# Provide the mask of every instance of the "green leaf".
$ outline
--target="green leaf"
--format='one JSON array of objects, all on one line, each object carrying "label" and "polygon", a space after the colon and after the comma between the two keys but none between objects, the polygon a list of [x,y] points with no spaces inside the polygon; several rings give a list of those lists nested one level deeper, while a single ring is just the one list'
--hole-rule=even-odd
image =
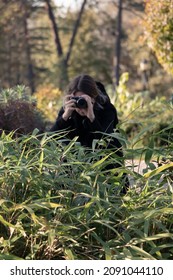
[{"label": "green leaf", "polygon": [[76,141],[78,138],[79,137],[75,137],[74,139],[70,141],[70,143],[66,146],[64,150],[62,158],[63,157],[70,151],[70,150],[74,145]]},{"label": "green leaf", "polygon": [[154,141],[153,136],[151,140],[149,143],[148,148],[145,154],[145,163],[148,165],[150,163],[154,150]]},{"label": "green leaf", "polygon": [[156,260],[153,256],[142,249],[136,246],[129,246],[131,249],[137,253],[137,256],[139,254],[140,255],[144,258],[148,260]]},{"label": "green leaf", "polygon": [[167,238],[172,238],[173,240],[173,234],[169,233],[161,233],[159,234],[158,234],[142,238],[139,238],[133,239],[129,242],[134,244],[135,244],[135,245],[139,243],[147,242],[160,239]]},{"label": "green leaf", "polygon": [[164,166],[159,167],[154,170],[151,171],[144,174],[143,177],[147,179],[159,174],[160,173],[165,170],[171,168],[173,168],[173,162],[170,163],[162,165]]},{"label": "green leaf", "polygon": [[93,168],[97,167],[107,160],[110,156],[111,154],[112,156],[113,152],[111,153],[108,155],[107,155],[92,165],[91,168]]},{"label": "green leaf", "polygon": [[65,253],[67,257],[65,258],[69,260],[74,260],[75,259],[73,254],[72,251],[73,250],[71,250],[68,248],[69,249],[65,248]]}]

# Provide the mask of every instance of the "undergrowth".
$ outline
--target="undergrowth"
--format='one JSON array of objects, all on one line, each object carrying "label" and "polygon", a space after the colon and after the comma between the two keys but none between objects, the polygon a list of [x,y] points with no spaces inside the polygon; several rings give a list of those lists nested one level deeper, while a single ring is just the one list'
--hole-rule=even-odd
[{"label": "undergrowth", "polygon": [[[100,147],[94,141],[92,149],[86,149],[78,144],[77,138],[67,144],[63,141],[65,132],[60,132],[56,136],[49,133],[39,134],[35,129],[31,135],[14,138],[12,133],[8,134],[2,133],[0,140],[0,259],[27,259],[31,260],[56,259],[87,259],[91,260],[98,259],[116,260],[129,259],[173,259],[173,183],[172,172],[173,164],[171,156],[173,149],[172,142],[166,147],[158,148],[154,146],[152,139],[147,147],[135,149],[135,142],[130,144],[125,137],[120,139],[126,143],[128,148],[124,148],[124,164],[119,168],[107,170],[105,167],[111,163],[120,162],[114,150],[106,150],[103,143],[99,141]],[[140,175],[133,166],[133,160],[136,156],[144,158],[146,167]],[[127,173],[131,182],[131,186],[126,195],[122,195],[123,182],[121,178],[123,173]],[[157,165],[153,164],[153,158],[159,160],[165,155],[167,162]],[[136,143],[140,140],[136,138]]]}]

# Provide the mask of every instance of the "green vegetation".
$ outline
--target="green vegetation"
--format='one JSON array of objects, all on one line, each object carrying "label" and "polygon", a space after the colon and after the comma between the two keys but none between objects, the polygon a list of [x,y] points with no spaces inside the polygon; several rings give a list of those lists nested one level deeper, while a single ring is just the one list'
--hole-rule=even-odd
[{"label": "green vegetation", "polygon": [[[172,93],[172,78],[159,66],[156,57],[168,73],[172,73],[172,0],[148,0],[144,8],[143,0],[123,1],[123,19],[121,47],[121,69],[123,73],[115,93],[112,89],[115,77],[111,74],[116,62],[115,50],[117,31],[117,1],[87,1],[84,9],[63,11],[62,6],[57,9],[53,0],[49,1],[4,1],[0,0],[1,17],[0,22],[0,141],[0,259],[23,259],[27,260],[60,259],[70,259],[143,260],[173,260],[173,132],[172,115],[173,106]],[[109,140],[110,135],[104,135],[102,140],[93,142],[92,150],[81,147],[77,138],[68,143],[64,140],[66,132],[62,131],[55,135],[46,131],[54,120],[62,103],[62,91],[68,80],[83,71],[104,83],[112,101],[117,109],[119,120],[119,134],[116,130],[111,136],[119,138],[123,145],[124,158],[118,158],[114,149],[106,150],[105,141]],[[122,174],[128,174],[132,186],[124,196],[121,192],[123,185]],[[145,29],[149,46],[155,52],[156,58],[144,41],[143,27]],[[123,160],[121,167],[107,170],[112,164]],[[140,163],[143,163],[142,172],[138,172]],[[142,60],[144,68],[139,69]],[[28,86],[15,86],[21,83]],[[126,72],[130,72],[130,80]]]},{"label": "green vegetation", "polygon": [[121,120],[120,128],[122,128],[128,136],[128,139],[134,143],[136,141],[136,137],[139,138],[139,133],[141,136],[138,145],[142,146],[149,144],[151,136],[153,136],[154,141],[157,146],[161,146],[173,141],[172,120],[173,104],[171,99],[167,99],[164,96],[160,97],[151,98],[148,91],[141,92],[135,93],[130,93],[127,87],[128,77],[128,73],[124,73],[121,77],[119,86],[116,91],[116,94],[113,95],[110,93],[113,102],[118,111],[120,122]]},{"label": "green vegetation", "polygon": [[[125,83],[127,79],[126,74],[121,80],[116,102],[119,106],[121,121],[120,127],[121,135],[114,132],[113,137],[119,137],[124,147],[124,164],[119,168],[107,170],[105,166],[123,160],[118,158],[114,150],[106,150],[104,143],[110,137],[105,135],[102,141],[94,142],[92,149],[86,149],[80,146],[76,138],[68,144],[64,143],[65,131],[60,132],[56,135],[45,133],[40,134],[39,126],[40,122],[44,125],[44,119],[34,104],[35,100],[27,95],[27,89],[23,87],[18,87],[1,92],[1,112],[10,119],[11,113],[14,117],[17,131],[13,131],[12,125],[4,130],[1,125],[0,152],[0,259],[7,259],[158,259],[173,259],[172,241],[173,237],[173,204],[172,173],[173,165],[172,161],[173,151],[172,139],[166,136],[166,145],[160,145],[161,141],[165,137],[165,133],[173,129],[172,124],[159,131],[154,131],[149,124],[153,119],[150,110],[152,106],[144,107],[138,106],[139,100],[128,96],[128,92]],[[126,132],[133,119],[128,118],[134,105],[135,119],[140,120],[136,107],[140,107],[143,113],[148,107],[148,120],[140,124],[131,138]],[[121,178],[123,173],[127,173],[131,182],[131,187],[125,196],[120,193],[123,185]],[[137,160],[144,159],[146,165],[141,175],[137,172],[135,166]],[[30,110],[30,115],[34,116],[31,128],[26,109],[17,107],[24,103]],[[160,162],[164,156],[168,161],[156,167],[153,160]],[[154,104],[159,104],[158,109],[162,110],[161,101],[156,100]],[[13,111],[9,111],[9,103]],[[4,126],[9,124],[6,119]],[[131,103],[133,106],[127,110]],[[160,124],[164,120],[160,118]],[[19,134],[17,127],[21,129]]]},{"label": "green vegetation", "polygon": [[[152,163],[152,157],[169,155],[173,150],[172,144],[167,148],[158,149],[147,147],[140,149],[130,149],[125,150],[126,167],[113,170],[105,171],[105,166],[111,162],[119,160],[113,151],[108,151],[103,149],[97,150],[94,145],[92,150],[86,150],[77,144],[76,139],[67,145],[63,144],[62,137],[64,133],[58,134],[56,141],[51,134],[38,135],[36,130],[31,136],[23,136],[13,140],[13,133],[8,135],[2,134],[0,142],[0,182],[1,186],[0,197],[0,259],[133,259],[173,259],[173,253],[172,243],[173,237],[173,205],[172,173],[173,163],[171,162],[157,168]],[[127,159],[144,154],[147,167],[143,176],[137,173],[132,169],[128,170],[133,163]],[[122,172],[127,172],[133,179],[133,186],[126,195],[120,194]]]},{"label": "green vegetation", "polygon": [[3,130],[7,132],[15,131],[15,135],[18,135],[30,133],[36,128],[41,132],[43,132],[45,128],[45,119],[43,113],[37,109],[36,104],[36,99],[31,96],[28,88],[24,86],[15,86],[17,87],[6,89],[0,91],[0,136]]},{"label": "green vegetation", "polygon": [[173,42],[172,38],[173,26],[173,5],[172,0],[149,0],[151,1],[146,1],[146,24],[145,24],[147,39],[148,37],[148,43],[151,48],[155,53],[157,57],[158,60],[165,69],[169,73],[173,74]]}]

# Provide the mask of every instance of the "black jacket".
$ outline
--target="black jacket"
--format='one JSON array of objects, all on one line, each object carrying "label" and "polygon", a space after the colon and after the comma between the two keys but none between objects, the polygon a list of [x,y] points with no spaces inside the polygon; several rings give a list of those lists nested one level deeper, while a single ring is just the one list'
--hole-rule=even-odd
[{"label": "black jacket", "polygon": [[[81,144],[82,145],[88,147],[92,147],[93,138],[94,139],[100,139],[105,136],[101,132],[109,134],[113,133],[115,128],[118,123],[118,119],[116,110],[114,106],[108,101],[102,106],[97,106],[97,104],[94,105],[94,109],[95,119],[92,123],[87,117],[84,117],[80,116],[77,112],[73,112],[72,116],[66,121],[62,118],[62,116],[64,112],[63,108],[61,108],[55,123],[51,129],[50,131],[57,131],[65,129],[69,130],[68,131],[68,135],[67,135],[69,139],[73,139],[76,136],[78,136],[78,140]],[[117,139],[113,138],[111,146],[118,148],[122,147],[120,143]]]}]

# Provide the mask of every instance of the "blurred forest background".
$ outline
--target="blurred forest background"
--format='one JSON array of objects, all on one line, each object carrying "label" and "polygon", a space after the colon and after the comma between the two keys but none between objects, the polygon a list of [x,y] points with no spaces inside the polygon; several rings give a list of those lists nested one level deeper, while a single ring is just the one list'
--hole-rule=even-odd
[{"label": "blurred forest background", "polygon": [[[145,89],[149,90],[152,96],[161,95],[168,95],[172,93],[173,78],[165,72],[158,62],[154,54],[148,46],[144,36],[145,12],[145,5],[143,0],[127,0],[121,1],[115,0],[110,0],[64,1],[64,4],[58,5],[59,1],[33,0],[0,0],[0,10],[1,14],[0,21],[0,86],[3,88],[15,86],[17,84],[23,84],[28,85],[33,93],[39,88],[47,85],[51,85],[56,88],[63,88],[69,79],[82,72],[88,73],[106,84],[111,84],[115,82],[115,71],[117,59],[118,15],[118,3],[122,2],[121,45],[120,74],[127,71],[129,75],[128,87],[131,92],[137,92]],[[72,7],[64,8],[65,2],[73,2]],[[144,76],[144,68],[146,69],[147,81]]]},{"label": "blurred forest background", "polygon": [[[17,84],[27,86],[32,96],[37,97],[37,104],[52,122],[62,101],[62,93],[71,78],[81,73],[87,73],[104,83],[109,93],[116,99],[118,94],[117,88],[122,74],[127,73],[121,84],[119,94],[120,99],[116,101],[120,117],[127,111],[126,118],[129,113],[134,110],[134,106],[129,105],[128,109],[124,105],[134,103],[134,98],[137,98],[136,107],[148,102],[148,106],[154,100],[161,98],[168,100],[172,97],[173,78],[170,69],[172,69],[172,52],[168,40],[168,35],[171,41],[171,0],[166,1],[146,0],[76,0],[71,1],[45,0],[0,0],[0,89],[14,88]],[[161,49],[161,45],[154,44],[156,41],[160,43],[162,39],[164,47],[164,55],[155,53]],[[170,59],[169,67],[165,66],[162,57]],[[161,106],[158,102],[152,105],[152,109]],[[160,34],[160,39],[157,38],[156,34]],[[138,112],[138,118],[142,112]],[[121,85],[126,83],[125,88]]]}]

